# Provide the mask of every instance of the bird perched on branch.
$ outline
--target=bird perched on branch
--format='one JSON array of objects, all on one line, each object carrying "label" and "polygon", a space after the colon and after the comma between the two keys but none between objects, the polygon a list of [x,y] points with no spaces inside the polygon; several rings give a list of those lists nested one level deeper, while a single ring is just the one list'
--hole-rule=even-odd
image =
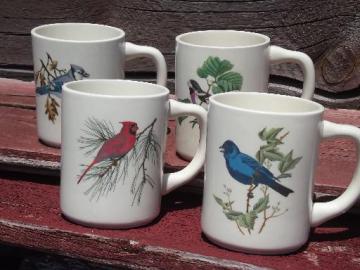
[{"label": "bird perched on branch", "polygon": [[136,142],[136,133],[138,129],[137,123],[129,121],[123,121],[125,122],[120,122],[122,125],[120,132],[113,137],[104,142],[104,143],[98,152],[95,158],[85,170],[79,178],[77,182],[79,184],[88,171],[96,164],[100,162],[108,159],[121,158],[125,156],[134,146]]},{"label": "bird perched on branch", "polygon": [[248,185],[255,185],[262,184],[267,186],[279,193],[283,196],[287,197],[291,193],[294,191],[286,187],[277,182],[278,179],[266,168],[255,159],[248,155],[242,153],[234,142],[230,140],[226,140],[220,148],[220,150],[224,155],[227,169],[231,176],[237,181],[243,184]]},{"label": "bird perched on branch", "polygon": [[84,78],[90,77],[89,76],[89,75],[82,67],[77,65],[71,64],[70,66],[70,70],[66,73],[62,75],[57,77],[53,80],[51,82],[52,88],[53,86],[53,91],[57,92],[61,92],[62,86],[63,84],[67,82],[81,80]]}]

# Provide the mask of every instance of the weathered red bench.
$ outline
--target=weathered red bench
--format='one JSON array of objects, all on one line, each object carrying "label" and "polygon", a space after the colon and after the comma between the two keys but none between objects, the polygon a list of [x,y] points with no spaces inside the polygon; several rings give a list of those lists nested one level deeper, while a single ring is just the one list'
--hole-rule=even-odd
[{"label": "weathered red bench", "polygon": [[[13,80],[0,79],[0,243],[22,247],[54,254],[58,254],[100,263],[135,268],[188,269],[258,269],[262,268],[295,269],[360,269],[360,221],[357,215],[359,207],[355,206],[352,211],[314,230],[311,235],[309,243],[298,252],[285,256],[257,256],[225,250],[210,243],[201,233],[200,222],[201,200],[201,180],[163,197],[161,215],[150,225],[135,229],[123,230],[103,230],[83,227],[69,222],[61,216],[59,208],[59,180],[60,156],[59,149],[49,148],[38,141],[36,133],[34,88],[32,83]],[[336,139],[322,142],[319,153],[319,164],[316,174],[316,192],[317,200],[327,200],[339,195],[350,180],[355,166],[356,154],[353,143],[346,139]],[[179,169],[187,163],[176,156],[174,146],[174,121],[170,120],[169,125],[170,130],[164,168],[168,171]],[[360,125],[360,111],[352,110],[332,110],[328,109],[325,114],[325,118],[335,122]]]}]

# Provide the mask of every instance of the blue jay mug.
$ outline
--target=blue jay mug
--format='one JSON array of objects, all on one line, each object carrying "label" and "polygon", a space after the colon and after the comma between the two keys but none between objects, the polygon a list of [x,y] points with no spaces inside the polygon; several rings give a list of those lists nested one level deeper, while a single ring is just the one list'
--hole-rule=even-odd
[{"label": "blue jay mug", "polygon": [[61,143],[61,99],[62,85],[67,82],[85,79],[124,79],[124,66],[125,60],[138,57],[149,57],[153,59],[157,68],[157,83],[165,87],[167,76],[167,70],[165,60],[160,51],[152,47],[136,45],[125,41],[125,32],[121,29],[105,25],[85,23],[59,23],[39,26],[31,30],[32,41],[34,72],[34,78],[36,86],[36,105],[37,127],[38,136],[42,142],[50,146],[60,147]]},{"label": "blue jay mug", "polygon": [[208,126],[203,204],[201,219],[202,230],[208,239],[220,246],[234,250],[257,254],[282,254],[289,253],[298,249],[307,242],[310,228],[317,226],[347,211],[356,201],[360,194],[360,171],[359,160],[351,183],[341,196],[330,202],[312,202],[312,195],[318,148],[321,139],[337,136],[345,136],[353,138],[360,150],[360,129],[354,126],[337,124],[322,120],[324,107],[315,102],[295,97],[265,93],[247,92],[231,92],[210,97],[208,116]]},{"label": "blue jay mug", "polygon": [[[313,62],[309,56],[304,53],[285,49],[271,44],[269,37],[259,33],[230,30],[209,30],[185,33],[176,37],[176,96],[180,102],[198,104],[207,109],[210,95],[232,91],[251,92],[267,92],[270,64],[276,64],[286,62],[299,63],[304,75],[302,98],[311,99],[315,88],[315,74]],[[199,139],[199,130],[196,120],[192,117],[182,117],[177,119],[176,136],[176,151],[182,158],[189,159],[194,155]]]}]

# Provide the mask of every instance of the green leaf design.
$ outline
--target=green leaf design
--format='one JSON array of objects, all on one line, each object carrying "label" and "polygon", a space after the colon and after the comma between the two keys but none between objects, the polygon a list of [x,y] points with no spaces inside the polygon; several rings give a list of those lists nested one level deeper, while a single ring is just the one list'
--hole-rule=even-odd
[{"label": "green leaf design", "polygon": [[275,143],[273,142],[283,143],[278,139],[275,137],[284,129],[282,128],[272,128],[269,130],[268,131],[265,127],[264,129],[260,131],[258,135],[259,135],[260,139],[272,143],[270,142]]},{"label": "green leaf design", "polygon": [[254,227],[255,221],[257,217],[257,213],[255,211],[251,211],[245,214],[240,215],[237,220],[238,225],[245,228],[252,230]]},{"label": "green leaf design", "polygon": [[292,174],[288,173],[283,174],[283,172],[281,175],[277,176],[277,179],[285,178],[289,178],[293,175]]},{"label": "green leaf design", "polygon": [[216,202],[221,206],[223,207],[221,208],[225,208],[225,204],[222,199],[218,197],[214,194],[213,195],[213,196]]},{"label": "green leaf design", "polygon": [[220,75],[226,72],[231,70],[234,66],[227,60],[220,60],[220,58],[219,57],[215,57],[209,56],[207,59],[200,68],[197,69],[197,73],[200,78],[208,78],[206,77],[211,76],[215,79]]},{"label": "green leaf design", "polygon": [[267,136],[267,140],[274,140],[279,133],[284,129],[282,128],[271,128],[268,132]]},{"label": "green leaf design", "polygon": [[241,212],[234,211],[232,210],[227,210],[229,211],[224,211],[225,216],[230,220],[236,221],[237,220],[242,216],[245,215]]},{"label": "green leaf design", "polygon": [[198,68],[197,71],[197,75],[201,78],[202,78],[206,79],[208,75],[208,74],[204,69],[200,68]]},{"label": "green leaf design", "polygon": [[[188,116],[179,116],[178,118],[177,116],[177,120],[179,124],[180,126],[184,120],[188,118]],[[179,102],[187,103],[191,103],[190,99],[188,98],[184,98],[186,99],[178,99]]]},{"label": "green leaf design", "polygon": [[[209,56],[204,62],[201,67],[197,69],[197,74],[200,78],[207,79],[209,76],[213,78],[213,82],[208,86],[211,87],[212,94],[214,94],[232,91],[239,90],[241,89],[243,78],[239,73],[232,71],[233,65],[230,61],[226,60],[222,60],[218,57]],[[199,93],[204,93],[200,86],[196,81],[190,80],[190,82],[195,91]]]},{"label": "green leaf design", "polygon": [[223,92],[223,89],[217,85],[216,84],[212,86],[212,93],[214,94],[218,94]]},{"label": "green leaf design", "polygon": [[180,126],[184,120],[188,118],[188,116],[181,116],[177,117],[177,119]]},{"label": "green leaf design", "polygon": [[266,158],[270,160],[271,161],[282,161],[283,159],[283,154],[276,149],[274,148],[275,149],[270,149],[266,151],[263,151],[263,154],[265,158],[266,160]]},{"label": "green leaf design", "polygon": [[267,144],[265,145],[260,146],[260,150],[265,151],[277,150],[280,149],[273,144]]},{"label": "green leaf design", "polygon": [[192,128],[194,128],[197,124],[198,126],[198,122],[196,118],[190,121],[191,125],[192,123]]},{"label": "green leaf design", "polygon": [[298,157],[293,160],[291,162],[288,166],[286,171],[290,170],[291,169],[295,168],[295,166],[299,163],[302,158],[303,157]]},{"label": "green leaf design", "polygon": [[293,158],[293,150],[291,150],[283,159],[279,164],[278,168],[281,173],[283,174],[288,171],[294,168],[299,163],[302,158],[303,157],[298,157],[294,159]]},{"label": "green leaf design", "polygon": [[217,87],[221,89],[221,92],[227,92],[231,91],[240,90],[242,85],[242,77],[239,73],[230,71],[231,72],[229,72],[222,74],[216,78],[217,86]]},{"label": "green leaf design", "polygon": [[259,199],[253,207],[253,211],[257,213],[259,213],[269,208],[270,207],[269,204],[269,194],[267,194],[267,195]]},{"label": "green leaf design", "polygon": [[188,98],[184,98],[186,99],[178,99],[179,102],[187,103],[191,103],[191,100]]},{"label": "green leaf design", "polygon": [[278,168],[281,173],[284,173],[285,171],[285,167],[292,159],[293,150],[291,150],[283,159],[280,163],[279,162]]},{"label": "green leaf design", "polygon": [[263,164],[265,160],[264,151],[260,149],[261,150],[257,151],[256,155],[256,159],[262,164]]},{"label": "green leaf design", "polygon": [[264,141],[266,140],[265,133],[266,135],[266,128],[263,128],[258,134],[259,138]]}]

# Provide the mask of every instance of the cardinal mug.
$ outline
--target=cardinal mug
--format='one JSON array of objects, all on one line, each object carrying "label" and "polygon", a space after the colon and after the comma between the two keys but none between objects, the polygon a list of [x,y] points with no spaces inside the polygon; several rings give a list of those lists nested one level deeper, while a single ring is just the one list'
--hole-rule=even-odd
[{"label": "cardinal mug", "polygon": [[60,23],[56,24],[42,25],[31,30],[32,39],[33,57],[36,91],[36,100],[37,130],[39,139],[46,144],[52,146],[59,147],[61,143],[61,94],[62,84],[69,81],[92,78],[93,79],[119,79],[124,78],[124,63],[126,59],[145,56],[153,59],[157,67],[157,83],[163,85],[166,83],[167,73],[165,61],[163,56],[157,49],[150,47],[136,45],[125,41],[125,34],[123,30],[113,27],[104,25],[85,23]]},{"label": "cardinal mug", "polygon": [[[202,168],[205,157],[206,111],[201,106],[180,103],[174,100],[169,100],[169,90],[162,86],[148,83],[122,80],[84,80],[64,84],[62,102],[62,133],[60,203],[62,213],[69,219],[77,223],[95,227],[122,228],[134,227],[149,223],[159,214],[160,209],[161,195],[167,193],[192,179]],[[199,147],[192,161],[183,169],[177,172],[168,174],[163,173],[164,156],[168,117],[176,116],[185,114],[194,116],[199,120],[201,133]]]},{"label": "cardinal mug", "polygon": [[352,206],[360,195],[360,180],[359,159],[352,182],[341,196],[331,202],[317,203],[312,202],[313,181],[320,139],[336,136],[348,136],[354,139],[360,149],[360,129],[354,126],[337,124],[322,120],[324,109],[320,104],[300,98],[266,93],[234,92],[210,96],[208,119],[207,150],[206,154],[204,190],[201,224],[203,232],[211,241],[229,249],[260,254],[279,254],[292,252],[306,243],[311,227],[317,226],[330,219],[342,214]]},{"label": "cardinal mug", "polygon": [[[315,74],[312,60],[304,53],[293,51],[270,45],[270,38],[261,34],[249,32],[229,30],[210,30],[182,34],[176,37],[176,95],[179,101],[198,104],[207,109],[210,95],[231,91],[255,91],[266,92],[268,88],[268,83],[270,64],[286,62],[293,62],[300,65],[304,74],[304,80],[302,98],[311,99],[315,86]],[[177,153],[186,159],[190,159],[193,155],[199,139],[196,120],[190,117],[178,117],[176,144]]]}]

